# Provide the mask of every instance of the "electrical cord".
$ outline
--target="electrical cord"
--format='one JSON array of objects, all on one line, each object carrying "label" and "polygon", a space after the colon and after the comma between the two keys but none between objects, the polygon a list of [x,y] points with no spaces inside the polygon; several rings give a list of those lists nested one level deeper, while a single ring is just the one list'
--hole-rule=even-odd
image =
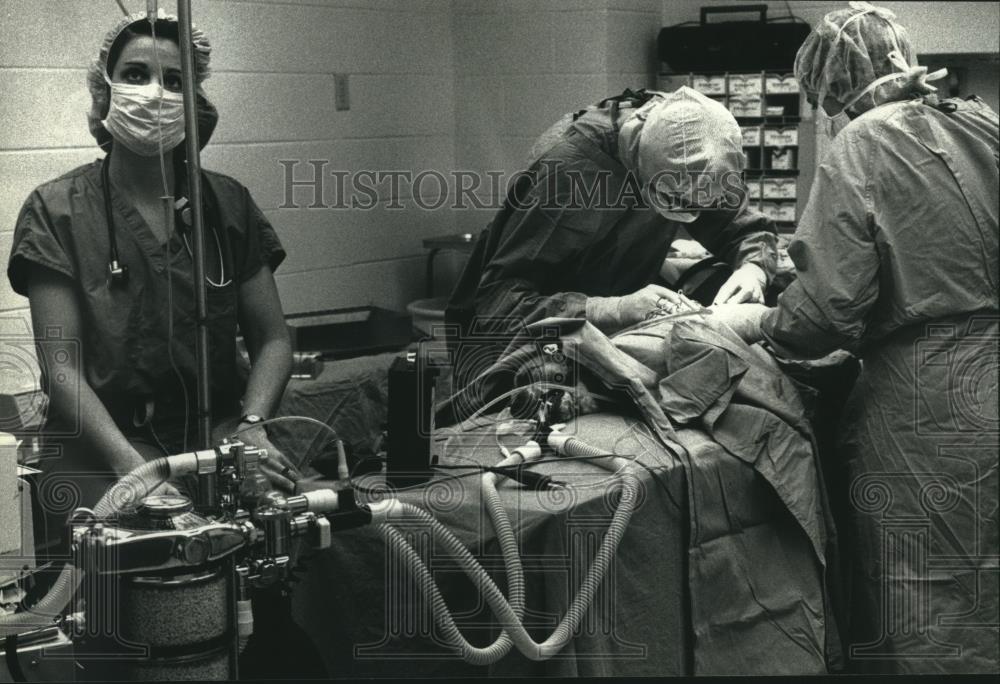
[{"label": "electrical cord", "polygon": [[462,479],[467,477],[480,475],[484,472],[493,472],[518,481],[532,488],[550,489],[550,482],[557,487],[566,485],[562,483],[557,483],[549,476],[525,470],[525,466],[550,463],[563,463],[577,461],[589,461],[620,457],[640,464],[633,455],[603,454],[588,456],[571,456],[540,459],[516,466],[504,467],[486,466],[479,464],[452,464],[431,466],[436,469],[447,470],[468,469],[470,472],[438,478],[424,483],[402,487],[387,486],[383,491],[362,486],[355,482],[354,474],[363,463],[374,460],[384,462],[384,458],[377,456],[370,456],[358,462],[352,470],[350,481],[354,490],[364,494],[384,495],[388,492],[395,493],[417,490],[444,483]]},{"label": "electrical cord", "polygon": [[386,484],[385,489],[380,490],[366,487],[355,481],[353,477],[349,480],[353,489],[357,492],[368,495],[374,495],[381,496],[387,493],[394,494],[401,492],[410,491],[461,479],[472,476],[478,476],[482,473],[476,469],[469,472],[436,479],[429,482],[403,487],[397,487]]},{"label": "electrical cord", "polygon": [[[339,445],[337,449],[338,453],[339,469],[346,471],[346,456],[343,450],[343,443],[338,434],[332,427],[317,419],[305,416],[296,416],[282,416],[274,417],[250,424],[231,433],[229,436],[234,437],[244,432],[258,427],[262,427],[273,423],[295,421],[309,423],[324,429],[332,435],[334,443]],[[303,466],[308,464],[304,457],[302,460],[295,464],[296,468],[301,470]],[[347,478],[350,482],[350,473]]]},{"label": "electrical cord", "polygon": [[[630,455],[608,454],[600,454],[602,455],[582,456],[571,456],[537,459],[524,464],[528,466],[540,464],[555,463],[562,463],[574,461],[588,461],[619,457],[629,459],[634,458]],[[480,464],[445,464],[432,466],[436,468],[449,470],[454,469],[478,469],[481,471],[488,471],[495,468],[494,466],[484,466]]]},{"label": "electrical cord", "polygon": [[[444,470],[474,469],[479,473],[494,473],[519,482],[524,485],[537,491],[566,487],[567,483],[556,480],[550,475],[536,473],[527,469],[534,465],[544,463],[564,463],[568,461],[586,461],[602,459],[617,456],[613,454],[580,457],[565,457],[545,459],[540,459],[509,466],[484,466],[477,464],[438,465],[433,467]],[[630,458],[627,454],[624,458]]]},{"label": "electrical cord", "polygon": [[290,416],[278,416],[267,419],[248,425],[233,432],[231,436],[234,436],[251,429],[268,425],[273,423],[291,421],[308,422],[326,430],[332,434],[334,440],[340,441],[338,433],[329,425],[317,419],[311,417],[294,415]]},{"label": "electrical cord", "polygon": [[[385,458],[378,456],[369,456],[359,461],[352,470],[349,478],[352,488],[361,493],[383,495],[390,489],[394,493],[416,490],[472,476],[477,476],[491,467],[478,464],[434,465],[433,468],[445,470],[458,469],[467,469],[471,472],[439,478],[423,483],[401,487],[387,486],[387,490],[378,490],[362,486],[356,482],[355,473],[364,463],[376,460],[381,463],[385,463]],[[587,457],[583,458],[556,458],[533,461],[531,464],[563,462],[570,460],[595,460],[595,457]]]}]

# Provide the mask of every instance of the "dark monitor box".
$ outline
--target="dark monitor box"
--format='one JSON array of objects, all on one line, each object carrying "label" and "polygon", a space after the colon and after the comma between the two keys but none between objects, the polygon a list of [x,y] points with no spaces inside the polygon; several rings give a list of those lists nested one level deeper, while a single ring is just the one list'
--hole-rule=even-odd
[{"label": "dark monitor box", "polygon": [[363,306],[297,314],[286,316],[286,322],[291,336],[293,349],[298,352],[319,352],[324,359],[347,359],[365,355],[399,350],[407,346],[413,337],[412,320],[411,315],[371,306]]}]

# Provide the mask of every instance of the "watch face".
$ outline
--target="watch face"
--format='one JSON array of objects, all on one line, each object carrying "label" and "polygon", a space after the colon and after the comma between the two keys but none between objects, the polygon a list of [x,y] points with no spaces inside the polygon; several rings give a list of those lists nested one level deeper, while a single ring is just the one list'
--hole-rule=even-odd
[{"label": "watch face", "polygon": [[247,414],[242,418],[242,422],[251,424],[260,422],[263,420],[261,416],[254,414]]}]

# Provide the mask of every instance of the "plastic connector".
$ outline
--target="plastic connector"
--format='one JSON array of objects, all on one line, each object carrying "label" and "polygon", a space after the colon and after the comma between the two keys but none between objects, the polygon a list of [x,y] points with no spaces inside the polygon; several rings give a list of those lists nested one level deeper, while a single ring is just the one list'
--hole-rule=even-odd
[{"label": "plastic connector", "polygon": [[555,430],[554,430],[548,434],[547,439],[548,446],[561,455],[566,455],[566,445],[573,437]]},{"label": "plastic connector", "polygon": [[[376,521],[373,511],[367,506],[362,506],[353,510],[337,513],[332,513],[326,514],[325,519],[329,522],[332,532],[336,532],[365,526],[371,524]],[[385,522],[387,521],[379,519],[378,522]]]},{"label": "plastic connector", "polygon": [[332,544],[332,526],[329,520],[324,517],[315,518],[314,525],[314,545],[316,549],[321,550],[329,548]]},{"label": "plastic connector", "polygon": [[192,474],[207,474],[216,472],[218,465],[218,455],[214,449],[187,452],[166,457],[169,466],[171,477]]},{"label": "plastic connector", "polygon": [[320,489],[306,492],[301,495],[307,500],[307,510],[318,514],[334,512],[340,509],[340,503],[338,493],[330,489]]},{"label": "plastic connector", "polygon": [[531,440],[522,446],[511,452],[511,456],[518,455],[522,463],[526,463],[531,461],[538,460],[542,455],[542,450],[539,444],[535,440]]},{"label": "plastic connector", "polygon": [[402,504],[398,499],[388,498],[368,505],[367,508],[371,516],[371,523],[376,525],[389,522],[390,517],[402,515]]},{"label": "plastic connector", "polygon": [[237,603],[237,631],[240,638],[248,638],[254,633],[254,623],[251,600],[239,600]]},{"label": "plastic connector", "polygon": [[565,486],[565,483],[554,480],[551,476],[535,472],[525,469],[523,465],[519,466],[496,468],[493,471],[515,480],[524,485],[536,491],[540,491],[553,489]]},{"label": "plastic connector", "polygon": [[254,624],[251,602],[250,600],[237,600],[237,628],[238,648],[241,655],[246,647],[254,630]]},{"label": "plastic connector", "polygon": [[337,454],[337,466],[338,476],[340,480],[346,481],[350,479],[350,471],[347,462],[346,452],[343,441],[338,438],[335,443]]}]

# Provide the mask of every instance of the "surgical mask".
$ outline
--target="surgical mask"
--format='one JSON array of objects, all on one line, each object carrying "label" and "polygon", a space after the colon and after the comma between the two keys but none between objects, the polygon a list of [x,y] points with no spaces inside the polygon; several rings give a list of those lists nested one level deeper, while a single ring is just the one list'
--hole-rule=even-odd
[{"label": "surgical mask", "polygon": [[822,106],[817,108],[817,122],[821,133],[832,139],[852,121],[844,109],[832,116],[828,115],[825,111]]},{"label": "surgical mask", "polygon": [[655,211],[661,216],[669,220],[684,223],[690,223],[696,221],[699,215],[698,211],[683,211],[674,209],[671,205],[674,204],[665,196],[653,197],[650,187],[643,185],[640,190],[640,194],[644,203]]},{"label": "surgical mask", "polygon": [[139,85],[119,83],[108,83],[111,87],[111,100],[108,116],[101,122],[116,141],[120,142],[137,155],[148,157],[157,155],[162,147],[163,152],[169,152],[178,146],[185,138],[183,95],[164,90],[158,83]]}]

